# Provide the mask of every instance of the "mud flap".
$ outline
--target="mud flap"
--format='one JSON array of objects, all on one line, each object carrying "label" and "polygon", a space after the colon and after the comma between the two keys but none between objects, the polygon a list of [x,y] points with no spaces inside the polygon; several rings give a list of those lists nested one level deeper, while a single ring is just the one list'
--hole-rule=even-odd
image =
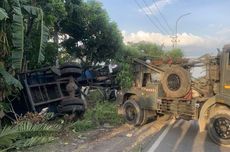
[{"label": "mud flap", "polygon": [[207,113],[209,108],[216,103],[216,97],[213,97],[209,99],[205,102],[200,111],[199,116],[198,122],[199,126],[199,131],[201,132],[205,131],[207,122],[208,122],[208,113]]}]

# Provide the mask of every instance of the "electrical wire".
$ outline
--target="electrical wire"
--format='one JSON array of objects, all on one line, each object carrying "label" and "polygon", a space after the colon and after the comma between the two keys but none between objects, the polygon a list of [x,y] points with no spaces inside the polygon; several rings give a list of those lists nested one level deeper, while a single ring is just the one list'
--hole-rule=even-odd
[{"label": "electrical wire", "polygon": [[144,11],[145,16],[149,19],[149,20],[159,31],[160,32],[164,34],[165,32],[160,29],[157,25],[156,23],[155,25],[155,23],[152,19],[146,12],[146,11],[142,9],[142,6],[137,2],[139,1],[135,0],[134,1],[139,8]]},{"label": "electrical wire", "polygon": [[173,33],[173,31],[171,27],[169,26],[168,22],[163,14],[157,4],[155,0],[152,0],[160,15],[163,19],[167,26],[169,30]]},{"label": "electrical wire", "polygon": [[[169,34],[168,30],[166,29],[165,28],[161,23],[159,19],[155,16],[153,16],[159,25],[165,32],[165,33]],[[148,8],[148,10],[151,14],[155,14],[154,13],[148,5],[146,1],[144,0],[142,0],[146,8],[147,10]],[[144,10],[144,9],[143,8],[143,10]]]}]

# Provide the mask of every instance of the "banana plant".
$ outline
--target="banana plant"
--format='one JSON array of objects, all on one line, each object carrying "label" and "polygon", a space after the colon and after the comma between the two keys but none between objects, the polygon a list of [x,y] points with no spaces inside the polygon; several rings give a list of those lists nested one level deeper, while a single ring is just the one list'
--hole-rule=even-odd
[{"label": "banana plant", "polygon": [[[8,41],[10,41],[12,45],[10,46],[11,62],[12,66],[19,71],[22,71],[23,65],[23,61],[31,60],[29,58],[25,58],[25,51],[26,51],[30,50],[26,46],[26,44],[30,44],[31,43],[29,38],[27,38],[28,34],[28,31],[32,31],[32,28],[36,28],[37,32],[41,33],[40,34],[39,46],[36,54],[37,62],[40,63],[44,60],[44,54],[43,52],[46,44],[48,40],[48,30],[43,21],[43,13],[42,9],[29,5],[24,5],[18,0],[6,0],[2,3],[2,7],[0,3],[0,24],[2,32],[3,32],[7,33],[8,39]],[[11,26],[10,30],[5,28],[7,27],[5,26]],[[30,19],[34,19],[37,21],[35,22],[31,21]],[[30,26],[27,25],[30,24]]]},{"label": "banana plant", "polygon": [[[44,51],[46,44],[48,40],[48,28],[44,25],[43,16],[43,12],[41,8],[35,7],[26,3],[21,0],[1,0],[0,3],[0,85],[0,101],[2,101],[5,95],[6,96],[11,93],[11,89],[21,89],[22,87],[18,81],[13,77],[15,72],[23,72],[27,70],[27,66],[28,62],[32,61],[38,64],[44,60]],[[32,51],[33,58],[27,54]],[[35,36],[37,37],[36,41],[33,40]],[[7,94],[4,92],[9,92]],[[32,35],[35,33],[36,35]]]}]

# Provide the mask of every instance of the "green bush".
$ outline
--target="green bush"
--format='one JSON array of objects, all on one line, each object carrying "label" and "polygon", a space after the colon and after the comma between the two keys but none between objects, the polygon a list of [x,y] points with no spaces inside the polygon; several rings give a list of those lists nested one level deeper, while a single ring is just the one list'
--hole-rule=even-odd
[{"label": "green bush", "polygon": [[125,61],[124,61],[120,64],[121,70],[118,74],[116,80],[117,80],[119,84],[122,89],[127,89],[132,87],[133,79],[134,81],[133,73],[133,69],[132,64]]},{"label": "green bush", "polygon": [[97,102],[95,106],[95,107],[88,109],[85,114],[83,120],[78,121],[73,124],[72,127],[73,127],[75,131],[85,131],[89,130],[102,126],[107,123],[111,125],[116,126],[123,123],[124,122],[122,117],[117,114],[117,107],[115,103],[111,103],[106,101],[107,102]]},{"label": "green bush", "polygon": [[92,120],[83,119],[83,120],[75,122],[74,125],[74,130],[77,131],[86,131],[92,129],[94,129],[95,125],[94,125]]}]

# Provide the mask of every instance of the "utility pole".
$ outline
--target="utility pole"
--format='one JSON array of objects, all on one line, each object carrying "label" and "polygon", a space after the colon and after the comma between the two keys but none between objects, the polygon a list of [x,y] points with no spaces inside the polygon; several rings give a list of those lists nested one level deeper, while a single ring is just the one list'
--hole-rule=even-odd
[{"label": "utility pole", "polygon": [[173,39],[171,40],[173,45],[173,48],[177,48],[177,43],[179,42],[178,37],[177,30],[178,32],[178,22],[184,17],[191,14],[192,13],[185,13],[187,14],[183,14],[177,18],[179,19],[176,20],[176,24],[175,35],[170,37]]}]

